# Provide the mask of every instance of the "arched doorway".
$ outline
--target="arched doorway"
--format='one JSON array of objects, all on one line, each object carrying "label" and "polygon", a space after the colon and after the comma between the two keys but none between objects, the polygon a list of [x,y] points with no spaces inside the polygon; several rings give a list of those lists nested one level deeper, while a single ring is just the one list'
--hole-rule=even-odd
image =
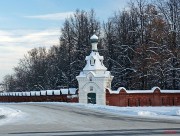
[{"label": "arched doorway", "polygon": [[88,93],[87,96],[87,103],[96,104],[96,93]]}]

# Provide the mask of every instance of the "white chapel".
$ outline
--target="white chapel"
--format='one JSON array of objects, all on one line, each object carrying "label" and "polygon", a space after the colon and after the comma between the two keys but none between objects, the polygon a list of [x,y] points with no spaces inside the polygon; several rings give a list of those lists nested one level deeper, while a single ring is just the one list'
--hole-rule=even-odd
[{"label": "white chapel", "polygon": [[111,82],[113,78],[109,70],[108,72],[107,69],[104,65],[103,63],[104,57],[99,55],[98,49],[97,47],[98,41],[98,37],[95,35],[93,35],[90,40],[91,40],[92,48],[91,52],[89,56],[86,56],[86,65],[84,68],[76,78],[77,78],[79,86],[79,103],[89,103],[102,105],[106,105],[106,88],[111,88]]}]

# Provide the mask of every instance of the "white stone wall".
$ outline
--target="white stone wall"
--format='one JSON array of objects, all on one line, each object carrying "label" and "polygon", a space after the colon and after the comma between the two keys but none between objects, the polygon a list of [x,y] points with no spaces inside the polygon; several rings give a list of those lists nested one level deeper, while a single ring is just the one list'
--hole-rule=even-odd
[{"label": "white stone wall", "polygon": [[[102,105],[106,105],[106,94],[105,90],[109,83],[108,80],[109,82],[109,77],[93,77],[91,82],[87,77],[78,77],[77,80],[78,78],[79,88],[79,102],[82,103],[87,103],[88,101],[87,97],[88,93],[96,93],[96,104]],[[93,87],[93,91],[90,91],[90,87]]]}]

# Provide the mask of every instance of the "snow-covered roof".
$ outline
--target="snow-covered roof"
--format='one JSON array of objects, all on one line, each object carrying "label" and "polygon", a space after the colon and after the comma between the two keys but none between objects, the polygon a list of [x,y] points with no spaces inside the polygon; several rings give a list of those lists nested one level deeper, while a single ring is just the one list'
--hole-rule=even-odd
[{"label": "snow-covered roof", "polygon": [[[100,56],[98,52],[94,52],[92,51],[90,55],[86,57],[86,61],[87,61],[86,65],[83,70],[84,71],[105,71],[108,69],[104,66],[103,62],[103,58],[104,60],[103,56]],[[95,61],[95,62],[92,66],[90,63],[92,57]]]}]

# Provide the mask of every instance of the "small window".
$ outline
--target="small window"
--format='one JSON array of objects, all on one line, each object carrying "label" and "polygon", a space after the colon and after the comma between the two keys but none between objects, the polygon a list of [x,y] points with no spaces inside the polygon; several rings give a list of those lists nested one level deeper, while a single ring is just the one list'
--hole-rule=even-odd
[{"label": "small window", "polygon": [[94,66],[95,64],[95,59],[93,58],[91,58],[90,63],[91,66]]},{"label": "small window", "polygon": [[90,75],[89,80],[92,81],[92,77]]},{"label": "small window", "polygon": [[90,91],[93,91],[93,87],[91,85],[90,87]]}]

